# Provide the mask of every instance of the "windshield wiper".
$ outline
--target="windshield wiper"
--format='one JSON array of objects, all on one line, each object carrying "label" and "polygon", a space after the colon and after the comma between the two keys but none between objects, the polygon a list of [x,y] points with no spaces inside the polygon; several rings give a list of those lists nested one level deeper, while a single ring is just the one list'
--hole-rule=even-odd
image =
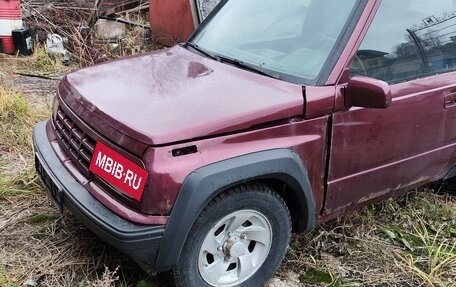
[{"label": "windshield wiper", "polygon": [[187,42],[186,41],[185,46],[188,46],[206,56],[210,58],[215,60],[220,61],[220,59],[217,55],[213,54],[202,48],[198,45],[192,42]]},{"label": "windshield wiper", "polygon": [[256,66],[249,64],[237,59],[234,59],[222,56],[208,52],[207,50],[192,42],[186,42],[184,46],[188,46],[202,54],[206,56],[219,62],[225,62],[236,66],[246,70],[252,71],[256,73],[276,79],[281,79],[281,76],[279,74],[271,72]]},{"label": "windshield wiper", "polygon": [[233,59],[217,55],[215,56],[219,58],[219,61],[228,63],[234,65],[243,69],[251,71],[265,76],[280,80],[282,79],[280,75],[254,65],[246,63],[238,59]]}]

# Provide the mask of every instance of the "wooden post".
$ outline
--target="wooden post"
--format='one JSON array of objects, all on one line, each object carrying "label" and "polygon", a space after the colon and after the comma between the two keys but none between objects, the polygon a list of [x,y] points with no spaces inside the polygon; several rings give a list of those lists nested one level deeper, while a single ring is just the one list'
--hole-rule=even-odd
[{"label": "wooden post", "polygon": [[96,0],[95,2],[94,9],[92,12],[88,22],[88,25],[89,29],[92,29],[97,21],[102,7],[105,1],[106,0]]},{"label": "wooden post", "polygon": [[198,6],[196,2],[196,0],[189,0],[192,13],[194,24],[194,28],[197,28],[201,21],[200,16],[198,10]]}]

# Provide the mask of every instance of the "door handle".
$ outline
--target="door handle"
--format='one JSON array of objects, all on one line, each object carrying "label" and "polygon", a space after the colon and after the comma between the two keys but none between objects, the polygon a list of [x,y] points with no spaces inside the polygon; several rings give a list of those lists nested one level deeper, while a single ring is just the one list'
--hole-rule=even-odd
[{"label": "door handle", "polygon": [[446,109],[451,108],[455,108],[456,106],[456,93],[449,93],[444,96],[445,106]]}]

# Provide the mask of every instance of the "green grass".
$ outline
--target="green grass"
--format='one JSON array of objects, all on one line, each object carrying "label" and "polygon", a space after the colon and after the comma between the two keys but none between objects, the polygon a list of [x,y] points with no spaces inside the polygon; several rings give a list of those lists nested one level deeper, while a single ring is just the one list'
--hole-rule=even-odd
[{"label": "green grass", "polygon": [[398,199],[390,199],[380,205],[372,205],[358,212],[346,215],[336,221],[320,226],[309,235],[293,238],[287,258],[282,271],[291,270],[299,275],[300,280],[306,286],[416,286],[445,287],[456,286],[456,200],[451,190],[443,194],[436,194],[431,190],[423,190],[414,192]]},{"label": "green grass", "polygon": [[7,273],[4,268],[0,266],[0,286],[3,287],[18,287],[22,285],[13,280],[8,278]]},{"label": "green grass", "polygon": [[42,223],[51,222],[56,220],[60,217],[53,215],[37,214],[27,220],[27,223],[34,225],[40,224]]},{"label": "green grass", "polygon": [[49,55],[43,47],[40,47],[35,50],[31,64],[30,68],[32,68],[34,72],[43,75],[53,74],[61,71],[65,68],[64,67],[60,61],[54,57]]},{"label": "green grass", "polygon": [[318,269],[311,268],[308,270],[303,274],[299,277],[300,282],[307,285],[324,284],[325,286],[338,287],[340,286],[338,278],[334,278],[333,275],[325,271],[318,270]]},{"label": "green grass", "polygon": [[29,126],[33,120],[34,116],[34,113],[26,99],[19,93],[14,91],[9,90],[3,87],[0,87],[0,130],[1,138],[0,147],[4,150],[13,148],[14,149],[22,148],[30,144]]},{"label": "green grass", "polygon": [[431,286],[452,286],[452,282],[448,282],[448,278],[456,278],[456,241],[451,238],[449,227],[445,222],[436,229],[419,217],[413,231],[407,234],[413,247],[412,252],[397,254],[397,256],[401,261],[399,265],[420,277]]},{"label": "green grass", "polygon": [[452,231],[455,223],[456,213],[456,204],[452,196],[440,195],[428,196],[420,196],[411,199],[405,207],[399,203],[390,202],[387,211],[392,213],[391,220],[388,224],[377,222],[379,235],[388,238],[393,245],[398,248],[392,254],[398,268],[411,278],[417,277],[428,286],[454,286],[456,277],[456,241]]},{"label": "green grass", "polygon": [[154,284],[149,282],[145,280],[140,280],[136,285],[136,287],[152,287],[156,286]]}]

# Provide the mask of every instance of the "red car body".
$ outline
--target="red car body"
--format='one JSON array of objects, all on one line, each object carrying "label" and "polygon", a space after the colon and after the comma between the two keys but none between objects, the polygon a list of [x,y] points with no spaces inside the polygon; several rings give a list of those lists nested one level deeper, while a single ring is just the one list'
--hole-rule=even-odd
[{"label": "red car body", "polygon": [[[309,194],[304,196],[292,192],[284,197],[292,216],[294,231],[302,232],[351,210],[432,181],[451,176],[456,158],[456,72],[448,72],[388,85],[365,77],[351,77],[349,68],[381,2],[375,0],[366,2],[322,84],[306,86],[271,78],[208,58],[181,45],[172,48],[102,64],[68,74],[60,85],[53,120],[46,123],[46,136],[59,160],[82,187],[109,211],[130,224],[142,226],[163,226],[158,242],[172,222],[181,221],[174,214],[188,212],[176,209],[191,209],[196,216],[212,197],[206,198],[199,203],[189,202],[176,205],[176,200],[185,192],[186,180],[199,169],[228,160],[266,151],[287,150],[296,155],[306,172]],[[57,135],[56,128],[61,135],[76,129],[84,135],[76,145],[85,145],[84,137],[89,138],[87,148],[100,141],[149,172],[142,199],[136,200],[114,188],[88,170],[80,155],[71,156],[71,140],[76,136],[69,135],[67,148],[60,142],[67,136]],[[251,180],[260,180],[275,188],[295,189],[281,177],[257,174],[252,178],[232,178],[228,172],[224,177],[224,185],[213,185],[213,191]],[[164,238],[155,248],[152,259],[148,261],[119,246],[149,269],[162,270],[171,268],[177,259],[163,259]],[[167,244],[179,248],[194,221],[190,216],[188,227],[184,222],[171,233],[175,237],[181,229],[185,237]],[[98,233],[97,228],[87,224]]]}]

